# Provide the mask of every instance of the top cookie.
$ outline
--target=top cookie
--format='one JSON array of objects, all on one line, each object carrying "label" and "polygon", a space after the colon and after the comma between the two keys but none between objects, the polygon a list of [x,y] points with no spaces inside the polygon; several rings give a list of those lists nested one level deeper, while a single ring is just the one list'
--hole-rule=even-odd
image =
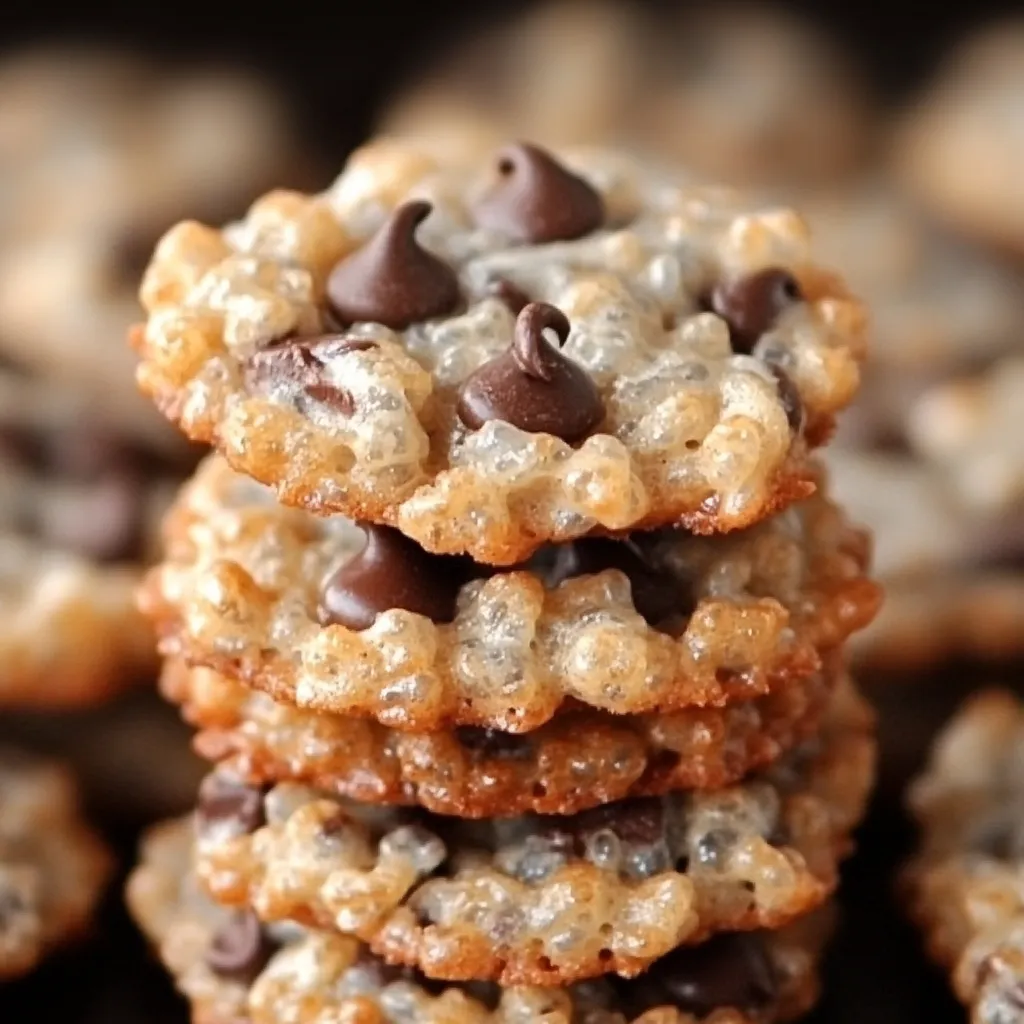
[{"label": "top cookie", "polygon": [[831,431],[833,414],[853,397],[865,347],[863,310],[836,279],[811,265],[805,224],[792,211],[751,206],[729,191],[680,185],[620,154],[591,152],[560,160],[528,144],[509,145],[489,163],[440,164],[423,151],[386,139],[358,151],[334,185],[321,195],[274,192],[256,203],[245,220],[219,231],[186,221],[162,239],[141,287],[149,322],[133,336],[142,354],[140,385],[194,439],[214,442],[235,467],[274,487],[282,502],[394,525],[431,552],[472,554],[480,562],[512,565],[547,541],[675,523],[706,534],[747,526],[810,490],[804,456]]}]

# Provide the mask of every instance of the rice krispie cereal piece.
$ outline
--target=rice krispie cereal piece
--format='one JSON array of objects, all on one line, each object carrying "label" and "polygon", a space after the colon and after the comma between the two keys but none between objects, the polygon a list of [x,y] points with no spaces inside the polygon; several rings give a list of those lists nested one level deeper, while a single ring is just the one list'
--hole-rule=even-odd
[{"label": "rice krispie cereal piece", "polygon": [[212,456],[189,485],[165,524],[167,556],[147,583],[143,604],[161,632],[163,652],[218,669],[301,708],[376,718],[387,725],[418,730],[470,724],[521,733],[545,723],[567,699],[618,713],[670,710],[754,696],[818,669],[821,651],[836,647],[874,616],[879,589],[864,577],[870,549],[866,534],[848,524],[821,494],[748,529],[712,539],[670,529],[624,539],[590,538],[543,550],[513,571],[491,572],[460,557],[429,555],[390,527],[358,527],[341,516],[318,516],[276,504],[272,493]]},{"label": "rice krispie cereal piece", "polygon": [[807,450],[828,437],[834,414],[854,396],[865,346],[863,310],[837,279],[810,263],[807,229],[795,212],[753,205],[726,190],[682,186],[622,154],[593,152],[558,158],[527,144],[510,144],[489,161],[439,162],[411,145],[383,139],[356,152],[334,185],[321,195],[276,192],[257,202],[243,221],[220,231],[187,221],[165,235],[144,278],[142,294],[149,321],[135,332],[141,386],[191,438],[214,442],[236,468],[272,486],[282,502],[394,526],[431,552],[470,554],[483,563],[513,565],[548,541],[566,541],[591,533],[678,524],[703,533],[746,527],[809,492]]},{"label": "rice krispie cereal piece", "polygon": [[0,748],[0,981],[26,973],[54,948],[80,935],[86,928],[93,909],[110,874],[111,862],[105,847],[80,818],[75,787],[66,771],[57,764],[38,760],[11,748]]},{"label": "rice krispie cereal piece", "polygon": [[0,607],[0,706],[23,705],[54,707],[92,703],[147,676],[156,667],[154,632],[135,605],[134,593],[142,574],[141,563],[153,555],[160,517],[171,498],[170,480],[184,469],[164,462],[113,431],[86,399],[51,385],[0,369]]},{"label": "rice krispie cereal piece", "polygon": [[200,731],[194,744],[199,753],[253,786],[283,781],[304,783],[360,802],[420,805],[435,813],[470,818],[527,814],[570,814],[632,795],[659,795],[673,789],[722,787],[773,761],[816,729],[840,671],[837,665],[757,699],[734,702],[724,708],[693,708],[673,713],[626,716],[567,710],[535,732],[517,735],[467,726],[444,732],[408,732],[344,716],[298,710],[208,669],[188,669],[182,662],[170,661],[163,672],[162,691]]},{"label": "rice krispie cereal piece", "polygon": [[299,1024],[582,1024],[766,1024],[793,1019],[810,1009],[818,995],[817,965],[833,921],[827,907],[782,930],[719,937],[699,946],[675,951],[638,979],[626,981],[613,977],[562,988],[471,986],[441,986],[410,970],[387,966],[352,938],[290,926],[261,927],[252,915],[220,908],[202,897],[191,870],[192,834],[187,820],[154,828],[143,844],[142,861],[130,880],[127,896],[131,910],[191,1005],[194,1024],[278,1024],[283,1020]]},{"label": "rice krispie cereal piece", "polygon": [[213,773],[202,786],[197,814],[196,872],[206,890],[223,905],[252,910],[263,921],[291,920],[357,936],[388,962],[416,967],[431,977],[454,980],[496,980],[504,984],[560,984],[611,973],[632,977],[678,946],[696,944],[720,932],[780,927],[822,904],[838,882],[838,862],[851,846],[850,834],[862,814],[874,773],[873,717],[851,688],[840,689],[823,731],[765,772],[728,789],[682,792],[606,805],[573,817],[528,817],[474,822],[348,803],[296,784],[279,784],[266,792],[244,785],[225,771]]},{"label": "rice krispie cereal piece", "polygon": [[1024,198],[1017,171],[1024,161],[1024,19],[1018,18],[990,23],[960,44],[947,60],[933,84],[908,112],[896,142],[894,167],[911,192],[940,217],[967,234],[1019,254],[1024,253]]},{"label": "rice krispie cereal piece", "polygon": [[922,829],[919,849],[902,878],[909,911],[922,930],[931,956],[950,972],[954,992],[970,1010],[973,1024],[1008,1024],[1024,1015],[1024,790],[1024,705],[1007,691],[989,690],[973,695],[939,737],[926,770],[910,789],[909,803]]},{"label": "rice krispie cereal piece", "polygon": [[254,78],[227,70],[185,73],[163,68],[123,53],[54,46],[11,54],[0,66],[0,350],[16,361],[70,385],[101,402],[117,426],[162,447],[177,439],[135,389],[133,356],[124,343],[125,331],[140,317],[136,291],[150,253],[162,233],[187,214],[223,220],[240,214],[253,199],[301,161],[279,98]]}]

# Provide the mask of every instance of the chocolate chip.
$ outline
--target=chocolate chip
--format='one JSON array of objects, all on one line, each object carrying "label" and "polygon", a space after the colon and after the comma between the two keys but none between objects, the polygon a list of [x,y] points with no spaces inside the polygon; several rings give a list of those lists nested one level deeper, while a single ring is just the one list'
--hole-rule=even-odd
[{"label": "chocolate chip", "polygon": [[498,181],[475,203],[474,214],[478,226],[504,234],[516,242],[539,244],[580,238],[602,227],[605,214],[602,198],[585,180],[566,169],[548,153],[538,147],[523,142],[504,147],[498,155]]},{"label": "chocolate chip", "polygon": [[450,313],[460,304],[458,280],[453,269],[418,243],[415,236],[416,229],[432,211],[431,203],[413,200],[397,208],[387,221],[367,243],[337,264],[329,274],[326,285],[327,301],[334,316],[344,325],[363,321],[379,323],[400,331],[412,324]]},{"label": "chocolate chip", "polygon": [[250,834],[265,824],[264,793],[260,788],[251,786],[223,772],[214,772],[204,779],[199,790],[196,813],[196,826],[200,836],[224,830],[234,835]]},{"label": "chocolate chip", "polygon": [[531,756],[531,742],[528,736],[512,734],[493,729],[469,726],[456,727],[455,733],[459,744],[465,749],[486,758],[493,758],[497,760],[529,760]]},{"label": "chocolate chip", "polygon": [[776,365],[769,365],[769,370],[776,379],[779,398],[791,430],[794,434],[798,434],[802,431],[804,424],[804,407],[799,391],[789,375]]},{"label": "chocolate chip", "polygon": [[727,934],[718,936],[699,946],[679,951],[677,964],[667,966],[665,985],[679,1006],[698,1015],[706,1015],[723,1006],[753,1013],[765,1010],[777,997],[778,983],[773,965],[762,938],[754,934]]},{"label": "chocolate chip", "polygon": [[729,1008],[748,1014],[761,1014],[773,1005],[778,995],[778,979],[762,938],[755,933],[718,935],[697,946],[681,947],[660,960],[633,988],[641,994],[642,1005],[631,1005],[634,1012],[658,1005],[670,1004],[701,1019],[721,1008]]},{"label": "chocolate chip", "polygon": [[226,923],[214,934],[207,949],[205,960],[208,967],[217,975],[247,985],[254,982],[279,947],[265,933],[260,921],[252,911],[239,911],[233,913]]},{"label": "chocolate chip", "polygon": [[475,430],[490,420],[504,421],[531,433],[548,433],[570,443],[585,439],[604,418],[604,404],[594,382],[583,368],[565,356],[543,336],[546,330],[553,330],[562,344],[570,332],[569,322],[561,311],[545,303],[530,303],[518,315],[512,344],[509,350],[479,367],[464,383],[459,397],[458,414],[465,426]]},{"label": "chocolate chip", "polygon": [[661,801],[656,798],[638,798],[602,806],[579,814],[575,827],[577,835],[584,841],[596,832],[611,831],[624,843],[642,846],[661,842],[664,837],[664,809]]},{"label": "chocolate chip", "polygon": [[796,279],[788,270],[771,268],[756,273],[717,284],[712,291],[707,304],[711,310],[727,322],[733,351],[742,354],[750,354],[763,334],[770,330],[784,310],[803,301],[803,294]]},{"label": "chocolate chip", "polygon": [[569,578],[598,573],[607,569],[615,569],[624,573],[630,581],[633,602],[636,609],[652,627],[671,634],[682,632],[696,605],[696,596],[691,582],[654,565],[644,553],[644,542],[635,537],[630,539],[589,538],[543,550],[531,561],[531,567],[540,572],[547,588],[553,588]]},{"label": "chocolate chip", "polygon": [[392,609],[402,609],[422,615],[436,622],[450,622],[454,617],[459,589],[471,574],[467,559],[430,554],[394,529],[375,525],[363,525],[367,541],[362,551],[326,577],[321,590],[319,613],[321,624],[340,624],[355,631],[370,628],[379,613]]},{"label": "chocolate chip", "polygon": [[324,381],[329,361],[350,352],[366,351],[376,347],[376,342],[368,339],[355,338],[342,334],[327,334],[308,338],[289,338],[253,354],[244,364],[243,375],[247,388],[253,393],[269,395],[285,381],[300,390],[303,394],[314,401],[328,405],[344,416],[351,416],[355,409],[355,401],[350,391],[339,385]]}]

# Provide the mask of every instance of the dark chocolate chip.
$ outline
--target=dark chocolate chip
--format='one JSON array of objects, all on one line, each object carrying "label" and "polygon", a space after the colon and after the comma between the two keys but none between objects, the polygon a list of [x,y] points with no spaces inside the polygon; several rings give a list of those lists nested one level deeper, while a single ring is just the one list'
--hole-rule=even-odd
[{"label": "dark chocolate chip", "polygon": [[455,731],[457,740],[463,748],[483,758],[493,758],[499,760],[530,760],[532,743],[528,736],[508,733],[493,729],[469,726],[460,726]]},{"label": "dark chocolate chip", "polygon": [[797,388],[792,379],[786,372],[776,365],[769,365],[769,370],[776,379],[779,398],[791,430],[794,434],[798,434],[802,431],[805,419],[803,402]]},{"label": "dark chocolate chip", "polygon": [[397,208],[387,221],[365,245],[338,263],[329,274],[326,286],[327,301],[334,316],[343,324],[368,321],[379,323],[396,330],[452,312],[460,303],[459,284],[454,270],[432,253],[420,246],[415,237],[416,230],[433,208],[427,201],[411,201]]},{"label": "dark chocolate chip", "polygon": [[468,561],[464,558],[430,554],[392,528],[374,525],[363,525],[367,541],[362,551],[326,577],[321,590],[319,613],[322,624],[339,624],[353,630],[370,628],[379,613],[392,609],[401,609],[420,614],[436,622],[450,622],[454,617],[459,589],[471,575]]},{"label": "dark chocolate chip", "polygon": [[701,1019],[720,1008],[729,1008],[750,1014],[762,1013],[772,1006],[778,996],[778,978],[762,938],[755,933],[717,935],[698,946],[680,948],[657,962],[641,983],[648,990],[651,1006],[666,1002]]},{"label": "dark chocolate chip", "polygon": [[250,834],[265,824],[264,793],[260,788],[251,786],[223,772],[214,772],[204,779],[199,790],[196,813],[196,827],[200,835],[224,829],[235,835]]},{"label": "dark chocolate chip", "polygon": [[611,831],[625,844],[644,846],[661,842],[664,838],[665,826],[663,804],[658,798],[637,798],[592,809],[579,815],[575,825],[576,834],[584,841],[598,832]]},{"label": "dark chocolate chip", "polygon": [[250,911],[236,911],[213,936],[207,949],[205,960],[208,967],[217,975],[244,984],[250,984],[257,978],[279,947],[266,934],[257,916]]},{"label": "dark chocolate chip", "polygon": [[544,337],[545,330],[553,330],[561,345],[569,335],[570,325],[564,314],[555,307],[542,303],[529,303],[518,315],[512,344],[509,350],[479,367],[464,383],[459,397],[458,416],[469,429],[477,429],[490,420],[504,421],[531,433],[548,433],[570,443],[586,438],[603,420],[605,409],[597,387],[585,369],[564,355]]},{"label": "dark chocolate chip", "polygon": [[351,392],[341,386],[324,381],[325,365],[329,360],[350,352],[365,351],[376,347],[376,342],[369,339],[354,338],[343,334],[327,334],[308,338],[292,338],[280,341],[269,347],[253,354],[244,365],[243,373],[246,386],[251,392],[267,395],[283,382],[288,382],[301,389],[304,394],[314,401],[328,405],[345,416],[350,416],[355,410],[355,402]]},{"label": "dark chocolate chip", "polygon": [[634,606],[651,626],[669,633],[680,633],[697,605],[692,582],[653,565],[644,552],[644,544],[635,536],[631,539],[588,538],[542,550],[530,564],[541,573],[547,587],[552,588],[572,577],[595,574],[607,569],[615,569],[624,573],[630,581]]},{"label": "dark chocolate chip", "polygon": [[786,309],[803,301],[803,294],[796,279],[788,270],[771,268],[746,276],[721,282],[713,288],[708,302],[709,308],[727,322],[733,351],[742,354],[750,354],[761,337],[774,326],[780,314]]},{"label": "dark chocolate chip", "polygon": [[475,203],[474,216],[479,226],[502,234],[517,242],[539,244],[579,238],[599,229],[604,222],[605,212],[601,196],[590,184],[561,165],[548,152],[523,142],[504,147],[497,156],[498,181]]}]

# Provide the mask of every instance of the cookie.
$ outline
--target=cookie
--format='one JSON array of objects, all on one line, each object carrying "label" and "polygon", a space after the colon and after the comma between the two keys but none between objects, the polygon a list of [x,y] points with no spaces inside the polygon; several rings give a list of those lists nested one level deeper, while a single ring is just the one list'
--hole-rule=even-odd
[{"label": "cookie", "polygon": [[1024,415],[1019,398],[1024,382],[1024,358],[1012,355],[993,363],[983,374],[961,377],[930,388],[914,401],[908,416],[908,436],[913,449],[940,472],[965,508],[982,517],[1018,515],[1024,503],[1024,432],[1020,427]]},{"label": "cookie", "polygon": [[377,124],[377,133],[415,141],[433,150],[464,159],[484,159],[509,137],[528,137],[544,147],[628,143],[628,129],[636,125],[636,105],[643,96],[644,54],[649,28],[637,7],[606,0],[552,0],[458,42],[423,79],[415,81],[411,89],[391,98]]},{"label": "cookie", "polygon": [[894,169],[910,192],[940,217],[964,233],[1018,254],[1024,253],[1024,200],[1016,171],[1024,159],[1024,22],[1019,18],[989,24],[961,43],[948,57],[932,85],[905,115],[895,139]]},{"label": "cookie", "polygon": [[148,580],[142,602],[160,631],[164,653],[215,668],[302,708],[375,718],[387,725],[421,731],[466,724],[523,733],[548,721],[567,700],[619,713],[669,710],[754,696],[818,669],[821,651],[836,647],[871,618],[878,606],[878,588],[865,578],[868,541],[820,494],[747,530],[711,539],[669,529],[617,540],[591,538],[543,550],[516,571],[492,572],[458,557],[428,555],[391,528],[355,526],[343,517],[318,516],[277,505],[271,493],[213,457],[205,462],[166,522],[167,559]]},{"label": "cookie", "polygon": [[609,973],[634,976],[680,945],[693,945],[720,932],[780,927],[822,904],[837,885],[839,860],[851,847],[850,833],[863,812],[874,770],[873,718],[853,689],[841,689],[821,735],[807,741],[764,773],[729,788],[630,800],[568,817],[528,817],[475,822],[352,804],[295,784],[280,784],[263,793],[220,770],[202,785],[196,819],[196,873],[207,892],[224,905],[249,909],[266,921],[291,920],[357,936],[388,962],[417,967],[430,977],[452,980],[496,980],[503,984],[561,984]]},{"label": "cookie", "polygon": [[996,658],[1019,652],[1024,631],[1024,575],[1012,564],[1020,549],[1020,530],[1011,516],[982,516],[962,503],[942,472],[906,454],[833,448],[827,454],[829,486],[837,503],[847,511],[851,520],[867,527],[873,539],[872,566],[886,594],[877,617],[850,641],[858,664],[902,670],[921,669],[953,656]]},{"label": "cookie", "polygon": [[1024,858],[1024,805],[1021,766],[1024,762],[1024,709],[1018,699],[1004,691],[990,690],[974,695],[939,736],[925,771],[910,788],[909,805],[921,827],[920,847],[902,879],[909,912],[922,930],[930,955],[950,973],[953,988],[977,1024],[1004,1024],[1021,1018],[1024,983],[1024,905],[1020,881]]},{"label": "cookie", "polygon": [[1016,347],[1024,305],[1015,268],[939,228],[918,211],[910,200],[889,182],[875,176],[804,196],[801,209],[810,224],[816,257],[823,265],[837,268],[871,312],[873,342],[868,365],[883,374],[930,378],[961,371]]},{"label": "cookie", "polygon": [[261,929],[252,916],[219,908],[203,898],[190,869],[192,833],[187,820],[155,828],[144,842],[142,863],[130,879],[127,896],[130,908],[191,1005],[195,1024],[231,1024],[242,1019],[257,1024],[277,1024],[281,1019],[307,1024],[331,1020],[358,1021],[362,1024],[512,1024],[543,1021],[547,1024],[692,1024],[709,1019],[718,1024],[765,1024],[792,1019],[807,1011],[818,997],[817,963],[832,926],[828,907],[782,930],[720,937],[698,947],[674,951],[637,980],[604,979],[562,988],[471,986],[440,986],[411,971],[388,967],[352,938],[290,926]]},{"label": "cookie", "polygon": [[146,261],[162,232],[186,215],[204,215],[222,220],[243,213],[248,202],[301,162],[279,98],[254,78],[228,70],[188,73],[156,66],[126,54],[56,46],[16,53],[0,64],[0,164],[4,185],[0,216],[0,350],[19,363],[69,384],[102,404],[117,426],[162,447],[174,437],[134,386],[134,358],[124,343],[125,332],[140,316],[136,292]]},{"label": "cookie", "polygon": [[590,153],[562,160],[527,144],[512,144],[488,162],[441,164],[412,147],[383,140],[358,151],[331,189],[316,197],[278,191],[257,202],[246,219],[221,231],[186,221],[164,236],[143,281],[142,298],[150,318],[135,334],[141,387],[192,439],[214,442],[236,468],[272,486],[282,502],[394,526],[432,553],[467,553],[488,564],[515,565],[546,542],[675,523],[705,533],[748,526],[809,492],[807,449],[828,436],[834,414],[854,396],[865,346],[863,310],[836,278],[812,266],[804,224],[794,212],[753,206],[722,190],[680,186],[621,154]]},{"label": "cookie", "polygon": [[674,789],[721,787],[735,782],[754,769],[769,764],[816,729],[840,671],[836,665],[761,698],[731,703],[727,708],[695,708],[673,713],[626,717],[585,711],[565,712],[535,732],[517,735],[466,726],[445,732],[407,732],[348,717],[294,709],[208,669],[191,669],[173,660],[165,666],[161,686],[168,699],[182,706],[186,719],[198,727],[196,751],[253,786],[279,781],[303,783],[360,802],[419,805],[437,814],[471,818],[532,813],[567,815],[632,795],[659,795]]},{"label": "cookie", "polygon": [[1024,575],[1019,570],[978,567],[888,584],[882,613],[855,649],[859,660],[880,667],[903,670],[924,670],[954,658],[981,659],[991,661],[1010,659],[1020,654],[1024,640]]},{"label": "cookie", "polygon": [[30,971],[48,952],[81,934],[87,927],[92,910],[110,874],[111,862],[104,845],[80,819],[75,788],[65,770],[53,763],[36,760],[11,748],[0,749],[0,982]]},{"label": "cookie", "polygon": [[794,13],[752,1],[683,6],[666,24],[656,24],[657,39],[644,54],[654,69],[643,102],[629,113],[643,122],[642,138],[647,148],[714,180],[764,187],[820,184],[843,176],[864,159],[873,133],[871,103],[863,80],[848,55],[826,33]]},{"label": "cookie", "polygon": [[859,163],[871,135],[871,106],[860,75],[834,41],[795,15],[750,4],[732,3],[696,11],[676,5],[652,15],[633,5],[554,0],[463,41],[424,77],[389,103],[376,127],[381,134],[412,139],[445,153],[478,158],[509,136],[527,137],[547,146],[619,145],[680,164],[701,178],[760,186],[828,181]]},{"label": "cookie", "polygon": [[136,828],[162,817],[183,814],[194,806],[197,787],[210,767],[193,752],[190,732],[174,709],[162,700],[154,687],[144,686],[98,706],[83,708],[12,711],[5,709],[0,717],[0,747],[8,743],[24,746],[45,756],[58,757],[73,773],[85,804],[106,826]]},{"label": "cookie", "polygon": [[156,662],[153,631],[135,606],[134,593],[142,575],[141,564],[154,555],[159,519],[169,502],[174,480],[185,468],[163,462],[101,421],[89,400],[47,383],[0,369],[0,591],[4,612],[0,628],[0,706],[21,705],[55,707],[92,703],[151,674]]}]

